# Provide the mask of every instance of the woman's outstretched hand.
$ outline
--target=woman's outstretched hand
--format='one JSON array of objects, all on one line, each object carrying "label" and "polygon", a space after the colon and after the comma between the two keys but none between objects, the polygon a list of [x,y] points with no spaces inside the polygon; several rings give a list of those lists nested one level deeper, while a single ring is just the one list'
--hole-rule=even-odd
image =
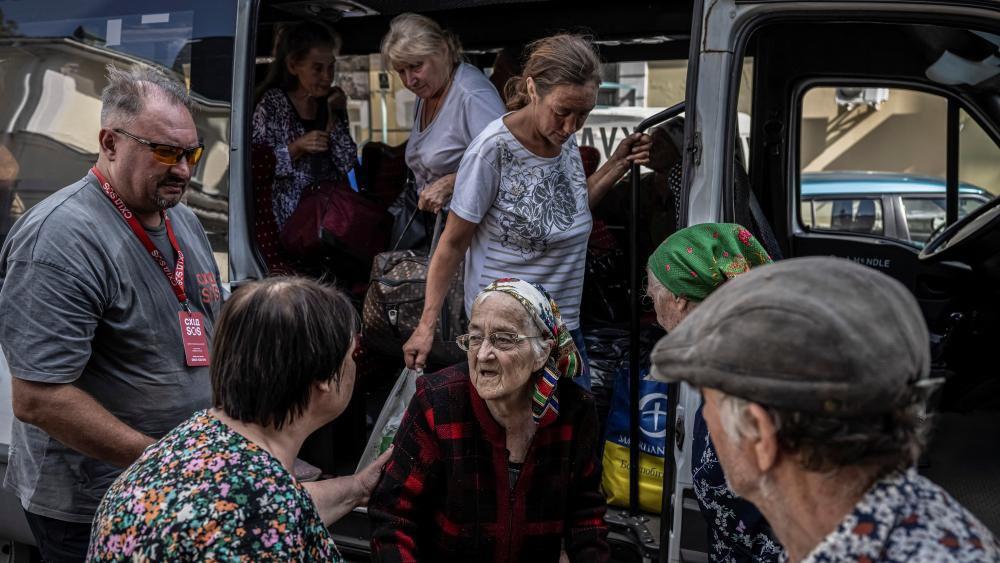
[{"label": "woman's outstretched hand", "polygon": [[370,464],[354,475],[361,493],[360,507],[367,505],[368,501],[378,482],[390,457],[394,447],[391,446]]},{"label": "woman's outstretched hand", "polygon": [[434,327],[428,328],[420,323],[416,328],[410,337],[403,346],[403,352],[404,362],[407,368],[415,370],[421,370],[425,367],[427,357],[433,347],[434,331]]},{"label": "woman's outstretched hand", "polygon": [[358,506],[366,506],[378,482],[393,449],[392,446],[372,463],[357,473],[330,479],[302,483],[303,487],[308,491],[320,515],[324,525],[328,526],[335,522]]}]

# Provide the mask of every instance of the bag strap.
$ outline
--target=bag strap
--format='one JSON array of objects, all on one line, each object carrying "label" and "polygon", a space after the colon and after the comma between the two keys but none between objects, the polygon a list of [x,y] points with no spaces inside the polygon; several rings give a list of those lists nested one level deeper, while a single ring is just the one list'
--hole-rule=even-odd
[{"label": "bag strap", "polygon": [[421,211],[417,207],[408,219],[406,224],[400,234],[399,238],[392,247],[391,251],[395,252],[398,248],[417,215]]},{"label": "bag strap", "polygon": [[[444,210],[437,213],[428,257],[432,256],[443,231],[443,224]],[[414,210],[401,232],[399,238],[393,245],[391,250],[396,251],[401,243],[407,232],[420,211],[419,208]]]},{"label": "bag strap", "polygon": [[[450,333],[452,329],[449,319],[450,313],[450,308],[447,298],[442,303],[440,312],[438,325],[442,339],[446,341],[450,339]],[[434,231],[428,255],[428,267],[434,253],[443,231],[444,217],[444,211],[442,210],[437,213],[435,221]]]},{"label": "bag strap", "polygon": [[436,214],[435,224],[430,247],[428,257],[432,257],[442,234],[443,230],[443,223],[444,211],[442,210]]}]

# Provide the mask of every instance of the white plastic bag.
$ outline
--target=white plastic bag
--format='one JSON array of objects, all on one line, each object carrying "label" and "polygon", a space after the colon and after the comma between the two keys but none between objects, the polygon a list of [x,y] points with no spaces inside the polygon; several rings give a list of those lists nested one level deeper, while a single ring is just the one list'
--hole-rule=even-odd
[{"label": "white plastic bag", "polygon": [[357,467],[357,471],[360,471],[371,463],[383,452],[387,449],[392,442],[402,420],[404,414],[415,392],[415,380],[421,374],[408,368],[403,368],[394,386],[388,396],[376,423]]}]

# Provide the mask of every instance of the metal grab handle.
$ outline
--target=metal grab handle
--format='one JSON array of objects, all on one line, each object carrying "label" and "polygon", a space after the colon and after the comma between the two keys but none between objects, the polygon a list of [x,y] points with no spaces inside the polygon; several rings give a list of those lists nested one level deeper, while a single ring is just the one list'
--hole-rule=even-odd
[{"label": "metal grab handle", "polygon": [[[640,431],[639,395],[640,373],[640,345],[639,341],[640,321],[640,284],[638,248],[640,209],[639,203],[640,183],[639,164],[632,164],[631,208],[631,222],[629,231],[630,249],[630,298],[631,304],[629,370],[629,511],[634,517],[639,511],[639,501],[640,457],[639,453]],[[663,506],[666,510],[661,509],[661,517],[668,518],[667,522],[661,522],[660,554],[669,553],[669,540],[672,521],[672,499],[676,465],[674,457],[674,424],[666,424],[663,496]],[[685,110],[685,103],[681,102],[643,120],[636,128],[636,132],[643,133],[650,128],[680,115]],[[668,387],[668,413],[676,417],[677,385],[672,383]],[[665,481],[670,478],[670,487]]]}]

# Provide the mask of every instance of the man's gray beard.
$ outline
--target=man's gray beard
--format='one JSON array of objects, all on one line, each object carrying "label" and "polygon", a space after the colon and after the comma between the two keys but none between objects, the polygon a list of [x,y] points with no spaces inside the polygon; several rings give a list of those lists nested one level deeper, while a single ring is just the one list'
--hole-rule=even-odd
[{"label": "man's gray beard", "polygon": [[173,207],[180,203],[180,199],[173,201],[169,201],[163,198],[158,197],[155,199],[155,203],[158,209],[165,210]]},{"label": "man's gray beard", "polygon": [[173,207],[177,205],[183,198],[186,193],[187,187],[182,191],[181,196],[175,201],[170,201],[162,197],[155,193],[154,196],[153,201],[157,209],[161,210],[165,210]]}]

